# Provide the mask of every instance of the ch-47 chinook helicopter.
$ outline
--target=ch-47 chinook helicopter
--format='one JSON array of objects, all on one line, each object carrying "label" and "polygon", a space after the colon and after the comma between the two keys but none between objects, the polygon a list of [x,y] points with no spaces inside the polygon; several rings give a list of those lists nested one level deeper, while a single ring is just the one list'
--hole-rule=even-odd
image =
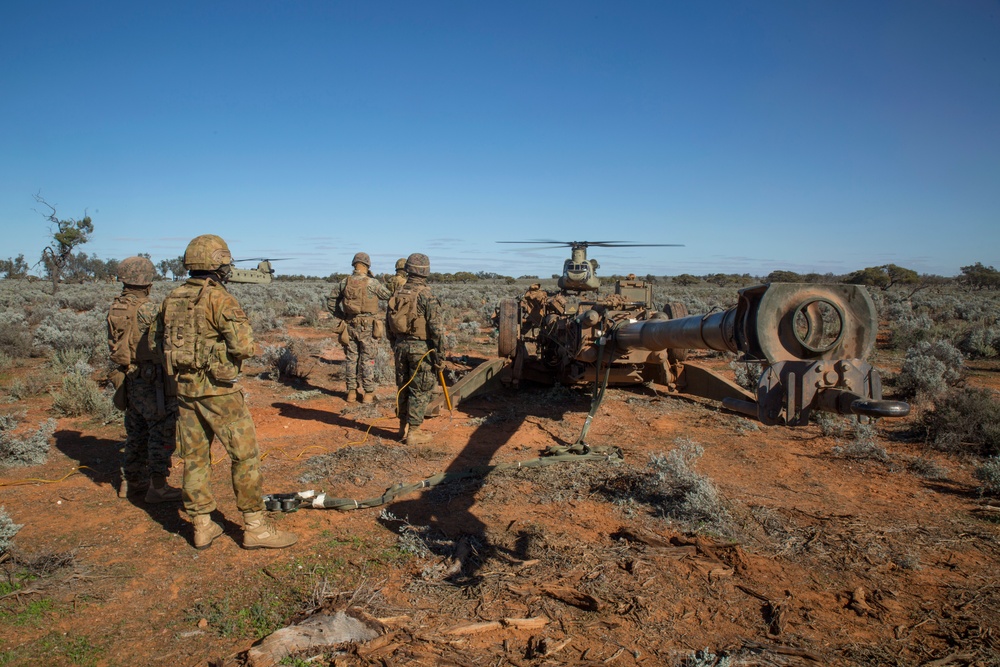
[{"label": "ch-47 chinook helicopter", "polygon": [[574,241],[532,240],[530,241],[501,241],[497,243],[516,244],[540,244],[550,248],[567,247],[571,248],[571,257],[564,261],[562,273],[558,280],[558,286],[562,291],[580,293],[594,291],[598,291],[600,287],[600,280],[596,272],[600,265],[595,259],[587,259],[587,247],[680,247],[684,244],[661,244],[631,243],[615,241]]},{"label": "ch-47 chinook helicopter", "polygon": [[287,258],[248,258],[246,259],[233,260],[233,263],[257,261],[259,265],[254,269],[243,269],[233,268],[227,282],[233,283],[256,284],[267,284],[271,283],[275,272],[271,264],[274,261],[280,261]]}]

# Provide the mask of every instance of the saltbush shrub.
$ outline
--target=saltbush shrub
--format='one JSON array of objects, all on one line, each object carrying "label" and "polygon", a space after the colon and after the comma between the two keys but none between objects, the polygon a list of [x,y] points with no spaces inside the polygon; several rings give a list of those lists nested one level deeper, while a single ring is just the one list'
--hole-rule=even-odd
[{"label": "saltbush shrub", "polygon": [[617,498],[622,497],[647,504],[662,516],[679,522],[697,531],[706,528],[722,534],[733,533],[731,516],[715,486],[710,479],[695,472],[692,466],[704,451],[699,445],[687,439],[679,438],[675,442],[676,448],[665,454],[653,454],[644,470],[640,472],[630,471],[609,479],[602,487],[604,494]]},{"label": "saltbush shrub", "polygon": [[6,511],[5,507],[0,506],[0,555],[8,551],[16,534],[24,525],[15,524]]},{"label": "saltbush shrub", "polygon": [[102,390],[91,377],[93,371],[91,367],[82,361],[78,361],[72,368],[68,369],[62,380],[62,389],[52,393],[53,403],[53,410],[60,416],[74,417],[88,415],[106,423],[115,419],[118,414],[108,393]]},{"label": "saltbush shrub", "polygon": [[0,350],[14,359],[23,359],[31,356],[32,348],[32,335],[27,321],[23,313],[11,311],[1,311],[0,316]]},{"label": "saltbush shrub", "polygon": [[993,358],[1000,354],[1000,326],[992,325],[976,324],[965,332],[959,340],[957,346],[959,350],[969,358]]},{"label": "saltbush shrub", "polygon": [[896,384],[903,397],[912,397],[920,394],[931,398],[942,395],[951,387],[959,383],[964,377],[964,357],[950,342],[943,340],[923,341],[908,350],[900,373],[896,379]]},{"label": "saltbush shrub", "polygon": [[983,492],[995,495],[1000,495],[1000,457],[994,457],[989,459],[975,469],[976,476],[983,484]]},{"label": "saltbush shrub", "polygon": [[934,410],[925,413],[924,420],[929,442],[936,448],[943,451],[969,453],[985,456],[1000,456],[1000,403],[994,393],[986,389],[964,388],[952,390],[936,401]]},{"label": "saltbush shrub", "polygon": [[9,415],[0,415],[0,467],[10,467],[39,465],[46,461],[50,445],[49,439],[55,431],[56,425],[55,420],[50,419],[40,424],[38,430],[19,437],[14,433],[18,425],[17,419]]},{"label": "saltbush shrub", "polygon": [[91,351],[91,358],[96,360],[107,354],[106,321],[106,313],[95,311],[78,313],[67,310],[60,310],[48,317],[37,326],[34,332],[34,345],[56,352],[72,349],[79,349]]}]

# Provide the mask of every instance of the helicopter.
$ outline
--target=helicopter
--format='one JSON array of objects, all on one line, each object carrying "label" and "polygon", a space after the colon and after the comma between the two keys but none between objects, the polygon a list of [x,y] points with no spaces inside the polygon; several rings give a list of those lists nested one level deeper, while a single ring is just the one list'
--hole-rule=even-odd
[{"label": "helicopter", "polygon": [[631,243],[615,241],[574,241],[533,240],[529,241],[498,241],[498,243],[513,244],[545,244],[549,247],[570,247],[572,256],[564,261],[562,273],[558,280],[558,287],[564,292],[574,292],[578,294],[590,291],[598,291],[600,287],[600,280],[595,271],[600,267],[596,259],[587,259],[587,248],[592,246],[597,247],[682,247],[684,244],[659,244]]},{"label": "helicopter", "polygon": [[233,268],[227,282],[233,283],[256,284],[267,284],[271,283],[275,272],[271,264],[274,261],[280,261],[288,258],[249,258],[245,259],[233,260],[233,263],[243,262],[258,261],[258,266],[254,269],[243,269]]}]

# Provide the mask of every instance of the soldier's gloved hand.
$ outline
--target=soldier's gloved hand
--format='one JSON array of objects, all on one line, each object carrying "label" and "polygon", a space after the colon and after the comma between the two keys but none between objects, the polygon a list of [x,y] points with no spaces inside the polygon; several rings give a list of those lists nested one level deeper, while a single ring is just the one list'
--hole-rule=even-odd
[{"label": "soldier's gloved hand", "polygon": [[436,350],[431,350],[429,357],[432,367],[435,373],[441,372],[444,368],[444,357]]}]

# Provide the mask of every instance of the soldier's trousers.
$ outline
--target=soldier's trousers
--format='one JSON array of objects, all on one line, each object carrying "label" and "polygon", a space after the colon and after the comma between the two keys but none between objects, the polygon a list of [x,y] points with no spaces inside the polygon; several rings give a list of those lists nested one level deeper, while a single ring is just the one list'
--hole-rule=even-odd
[{"label": "soldier's trousers", "polygon": [[437,381],[429,355],[425,356],[429,348],[426,341],[414,339],[396,340],[393,351],[394,355],[397,390],[405,386],[398,394],[398,414],[401,420],[405,418],[410,427],[423,423],[425,410],[432,398],[434,388]]},{"label": "soldier's trousers", "polygon": [[185,465],[182,488],[184,506],[190,516],[208,514],[217,508],[210,487],[211,464],[210,451],[213,436],[218,438],[231,458],[231,476],[238,509],[242,512],[254,512],[264,510],[259,454],[254,424],[242,391],[220,396],[178,397],[178,448]]},{"label": "soldier's trousers", "polygon": [[157,396],[156,367],[152,364],[142,364],[128,371],[125,380],[127,405],[124,418],[126,437],[121,464],[121,479],[131,483],[143,482],[153,475],[168,476],[171,466],[171,458],[175,448],[175,430],[177,414],[177,397],[163,397],[164,404],[162,413],[158,406]]},{"label": "soldier's trousers", "polygon": [[365,393],[371,393],[375,391],[374,369],[379,340],[374,337],[374,331],[375,322],[373,318],[359,316],[347,322],[347,341],[344,345],[345,357],[345,375],[346,387],[349,392],[360,385]]}]

